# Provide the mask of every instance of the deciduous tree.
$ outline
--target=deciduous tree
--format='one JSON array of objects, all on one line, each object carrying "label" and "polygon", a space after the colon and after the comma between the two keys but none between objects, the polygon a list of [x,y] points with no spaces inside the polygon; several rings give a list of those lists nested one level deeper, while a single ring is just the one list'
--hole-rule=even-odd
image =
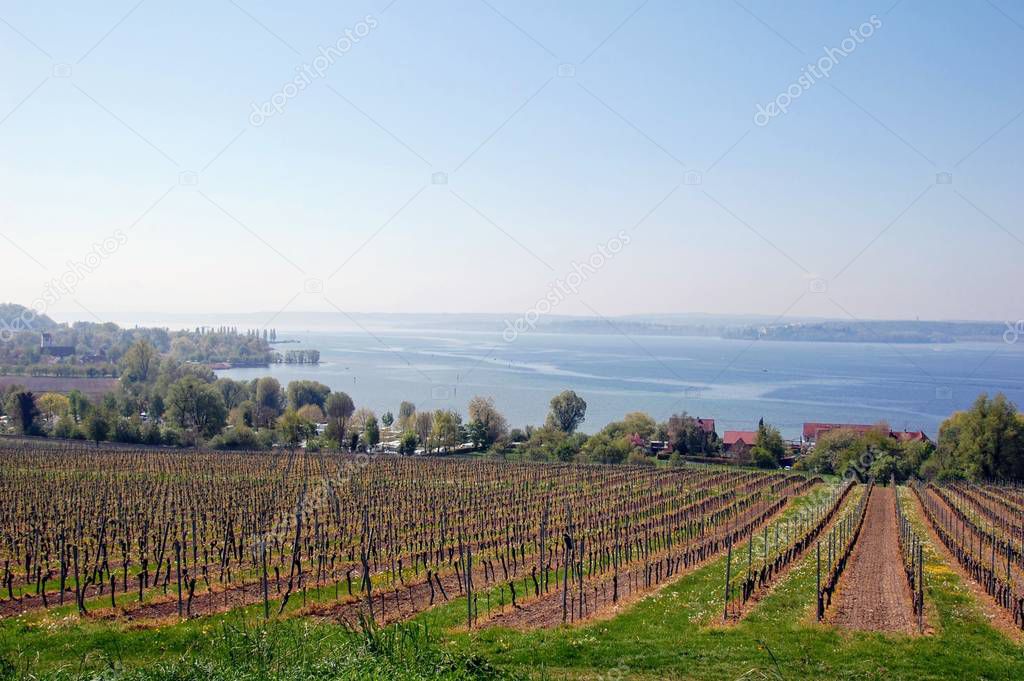
[{"label": "deciduous tree", "polygon": [[168,418],[173,424],[199,438],[208,438],[217,434],[225,425],[227,411],[220,393],[210,385],[190,376],[182,379],[172,386],[167,398]]},{"label": "deciduous tree", "polygon": [[548,424],[553,426],[565,433],[572,434],[585,419],[587,403],[573,391],[566,390],[552,398],[550,405],[550,410],[547,420]]},{"label": "deciduous tree", "polygon": [[507,420],[496,408],[493,398],[477,396],[471,399],[468,405],[468,414],[471,421],[480,424],[480,434],[484,437],[480,438],[479,446],[488,446],[508,434],[508,427]]}]

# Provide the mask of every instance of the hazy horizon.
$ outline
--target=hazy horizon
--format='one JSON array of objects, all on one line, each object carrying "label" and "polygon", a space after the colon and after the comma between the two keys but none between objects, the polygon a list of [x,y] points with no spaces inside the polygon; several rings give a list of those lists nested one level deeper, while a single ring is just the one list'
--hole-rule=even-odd
[{"label": "hazy horizon", "polygon": [[[253,311],[165,312],[124,311],[111,313],[103,320],[115,323],[122,327],[149,326],[187,329],[199,325],[250,325],[289,331],[305,331],[329,332],[357,328],[349,318],[386,320],[417,319],[439,322],[450,319],[456,326],[460,321],[480,320],[495,321],[513,320],[521,313],[512,311],[482,312],[441,312],[425,311],[391,312],[369,311],[349,312],[306,310],[289,310],[282,312],[266,310]],[[620,315],[600,316],[589,314],[550,314],[543,317],[543,322],[567,321],[599,321],[606,319],[651,323],[735,326],[801,324],[851,321],[835,317],[788,316],[780,317],[750,313],[725,314],[673,312],[669,313],[632,313]],[[855,323],[885,322],[974,324],[979,323],[1001,325],[1006,322],[990,319],[861,319]],[[83,312],[76,317],[72,311],[69,316],[57,315],[53,320],[59,324],[96,321]]]}]

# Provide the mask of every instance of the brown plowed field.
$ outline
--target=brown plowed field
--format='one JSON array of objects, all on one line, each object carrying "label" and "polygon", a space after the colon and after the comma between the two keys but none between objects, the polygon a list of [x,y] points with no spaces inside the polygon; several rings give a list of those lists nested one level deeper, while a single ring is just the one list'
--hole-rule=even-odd
[{"label": "brown plowed field", "polygon": [[827,619],[831,624],[849,629],[911,633],[915,631],[913,612],[912,595],[904,573],[898,544],[894,490],[890,487],[876,487],[869,500],[863,527],[840,582],[836,600]]}]

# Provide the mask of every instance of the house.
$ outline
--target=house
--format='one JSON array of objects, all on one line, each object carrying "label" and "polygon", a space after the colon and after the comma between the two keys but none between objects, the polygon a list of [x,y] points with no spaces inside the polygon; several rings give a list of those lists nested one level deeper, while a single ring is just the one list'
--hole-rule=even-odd
[{"label": "house", "polygon": [[101,352],[95,354],[91,353],[83,354],[78,357],[79,363],[84,365],[93,364],[98,364],[108,362],[108,359],[105,353]]},{"label": "house", "polygon": [[750,450],[755,445],[758,433],[757,431],[725,431],[723,438],[724,452],[731,456],[735,456]]},{"label": "house", "polygon": [[[806,422],[803,426],[803,443],[811,445],[815,444],[820,436],[829,431],[841,429],[852,431],[860,436],[877,429],[879,425],[857,424],[835,424],[812,422]],[[932,442],[923,431],[896,431],[888,430],[888,436],[900,442]]]},{"label": "house", "polygon": [[827,432],[840,429],[849,430],[861,435],[865,434],[875,429],[876,425],[864,424],[851,424],[831,423],[805,422],[803,425],[802,438],[805,443],[815,443],[821,435]]},{"label": "house", "polygon": [[53,340],[52,334],[44,332],[40,336],[40,351],[42,356],[61,357],[69,357],[75,354],[75,346],[67,346],[57,345]]},{"label": "house", "polygon": [[659,458],[668,458],[669,442],[662,440],[651,440],[647,445],[647,453],[659,456]]},{"label": "house", "polygon": [[931,441],[929,437],[922,431],[905,431],[891,431],[889,435],[902,443],[907,442],[915,442],[930,443]]},{"label": "house", "polygon": [[715,419],[705,419],[697,418],[696,420],[699,428],[705,433],[709,435],[715,434]]}]

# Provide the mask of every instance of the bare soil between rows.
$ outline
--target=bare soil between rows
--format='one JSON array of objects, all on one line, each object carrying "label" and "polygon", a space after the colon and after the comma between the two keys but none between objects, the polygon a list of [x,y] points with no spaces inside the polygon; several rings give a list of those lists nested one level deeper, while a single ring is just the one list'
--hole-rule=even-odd
[{"label": "bare soil between rows", "polygon": [[892,487],[876,487],[869,499],[864,523],[846,569],[840,580],[835,601],[826,618],[830,624],[846,629],[914,634],[916,630],[913,611],[913,596],[906,578],[898,542],[898,531],[895,513],[895,493]]}]

